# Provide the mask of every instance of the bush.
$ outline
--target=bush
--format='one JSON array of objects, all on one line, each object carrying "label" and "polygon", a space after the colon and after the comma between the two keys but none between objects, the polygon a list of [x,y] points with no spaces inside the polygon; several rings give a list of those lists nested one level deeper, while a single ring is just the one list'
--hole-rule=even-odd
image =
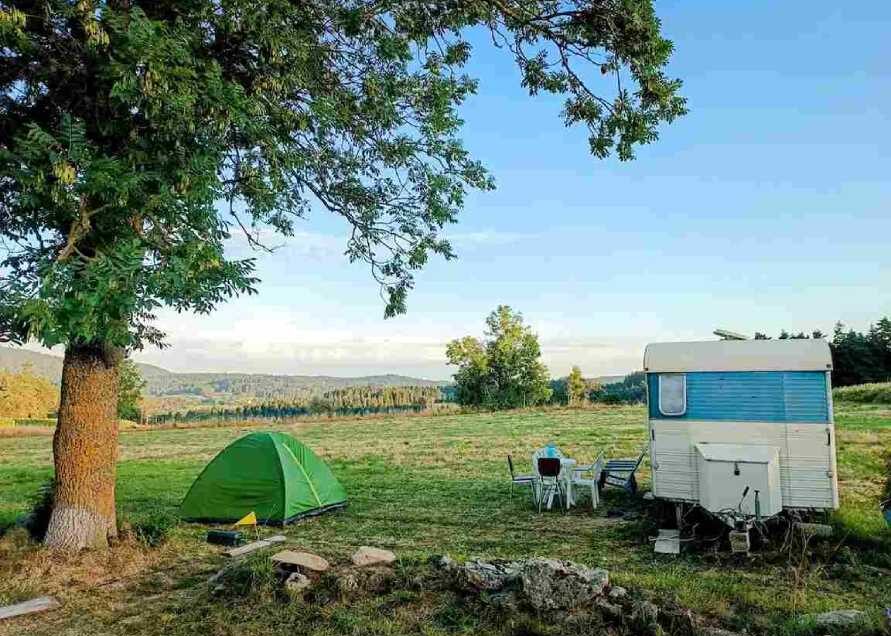
[{"label": "bush", "polygon": [[179,523],[179,519],[177,515],[167,510],[162,509],[158,509],[148,513],[145,515],[134,520],[133,525],[133,531],[137,540],[149,547],[157,547],[163,544],[168,539],[170,534]]},{"label": "bush", "polygon": [[864,403],[891,404],[891,382],[875,383],[855,385],[837,388],[833,389],[833,400],[840,402]]},{"label": "bush", "polygon": [[55,482],[52,478],[40,487],[36,493],[29,499],[30,510],[24,518],[22,525],[28,532],[35,541],[43,541],[47,531],[53,506]]}]

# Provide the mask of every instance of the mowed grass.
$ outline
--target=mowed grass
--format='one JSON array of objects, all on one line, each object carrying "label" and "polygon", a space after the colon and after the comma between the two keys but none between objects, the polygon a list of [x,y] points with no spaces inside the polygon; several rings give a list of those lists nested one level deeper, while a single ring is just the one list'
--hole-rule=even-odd
[{"label": "mowed grass", "polygon": [[[522,488],[509,495],[506,456],[512,453],[519,472],[529,472],[531,451],[551,441],[580,462],[591,461],[601,449],[610,457],[636,455],[645,442],[645,413],[641,406],[304,422],[261,427],[292,433],[326,459],[350,495],[349,507],[342,512],[311,519],[284,529],[292,543],[342,564],[360,544],[393,549],[404,563],[417,563],[446,552],[455,558],[548,556],[608,568],[614,582],[675,599],[699,613],[733,625],[769,624],[772,633],[787,633],[793,615],[842,608],[864,609],[874,616],[891,601],[891,536],[878,509],[886,478],[885,459],[891,448],[891,410],[886,406],[844,406],[836,410],[842,507],[835,517],[838,532],[831,542],[832,561],[812,565],[775,556],[740,559],[712,553],[687,554],[679,558],[654,555],[647,537],[654,530],[645,519],[629,521],[607,517],[610,508],[641,509],[649,504],[608,489],[602,505],[593,515],[586,504],[565,515],[554,512],[538,515]],[[22,624],[0,626],[14,634],[26,624],[32,633],[56,633],[67,628],[77,633],[177,633],[177,625],[210,633],[270,633],[269,609],[260,606],[235,612],[201,594],[206,578],[224,563],[217,549],[204,543],[205,525],[181,524],[165,547],[103,557],[94,555],[72,567],[39,548],[19,545],[0,554],[0,604],[51,591],[63,597],[65,609]],[[231,441],[256,428],[236,427],[128,431],[121,434],[117,495],[122,522],[138,521],[159,511],[173,512],[204,465]],[[28,508],[28,499],[52,473],[51,437],[0,438],[0,526],[8,525]],[[387,627],[362,621],[366,609],[344,606],[324,625],[333,633],[400,633],[413,630],[396,620]],[[481,631],[477,624],[443,626],[444,633]],[[292,615],[282,634],[310,627]],[[199,629],[193,622],[195,595],[203,599]],[[640,476],[642,490],[649,484],[649,467],[645,465]]]}]

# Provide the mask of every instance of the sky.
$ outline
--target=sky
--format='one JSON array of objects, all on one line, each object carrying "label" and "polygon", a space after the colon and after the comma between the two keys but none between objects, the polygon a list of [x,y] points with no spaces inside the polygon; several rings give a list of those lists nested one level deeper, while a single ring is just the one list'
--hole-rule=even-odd
[{"label": "sky", "polygon": [[434,259],[417,277],[406,315],[383,320],[384,305],[366,267],[346,261],[346,224],[319,211],[272,255],[259,254],[260,294],[237,299],[207,317],[162,312],[158,325],[169,334],[167,350],[146,349],[135,358],[176,371],[229,371],[350,376],[391,372],[436,379],[450,377],[443,350],[448,340],[468,334],[482,335],[485,316],[501,303],[517,308],[540,337],[543,360],[556,378],[577,364],[587,376],[617,374],[639,369],[646,342],[709,339],[718,327],[746,333],[821,329],[829,332],[837,319],[859,330],[891,311],[891,39],[891,3],[881,0],[847,3],[815,1],[656,1],[664,32],[676,45],[669,73],[683,80],[690,114],[661,130],[659,142],[638,149],[636,161],[597,160],[588,153],[586,129],[563,127],[560,99],[526,95],[510,56],[477,38],[468,72],[480,80],[480,90],[463,107],[465,145],[495,175],[497,190],[469,196],[460,223],[447,230],[460,259],[447,262]]}]

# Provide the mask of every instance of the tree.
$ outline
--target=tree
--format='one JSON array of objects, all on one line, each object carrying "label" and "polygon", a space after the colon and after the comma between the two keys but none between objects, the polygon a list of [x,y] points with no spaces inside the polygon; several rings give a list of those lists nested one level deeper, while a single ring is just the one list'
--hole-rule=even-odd
[{"label": "tree", "polygon": [[[832,378],[834,386],[842,386],[891,380],[891,319],[883,317],[877,323],[871,324],[866,334],[845,327],[841,322],[836,323],[829,346],[831,350],[833,363]],[[809,336],[803,330],[794,335],[782,329],[778,339],[826,339],[826,335],[820,330],[813,330]],[[755,339],[769,339],[765,334],[756,331]]]},{"label": "tree", "polygon": [[462,405],[479,407],[490,403],[494,387],[490,384],[488,358],[485,345],[479,340],[471,336],[466,337],[449,342],[446,353],[449,364],[459,366],[458,370],[454,375],[456,390],[454,398],[456,402]]},{"label": "tree", "polygon": [[457,400],[460,404],[493,408],[513,408],[537,405],[547,401],[551,396],[547,369],[539,360],[541,354],[537,336],[523,322],[522,315],[501,304],[487,319],[486,340],[482,341],[470,336],[452,341],[446,351],[449,364],[459,367],[454,377],[457,388]]},{"label": "tree", "polygon": [[118,418],[137,421],[142,421],[142,391],[146,385],[137,365],[130,358],[125,358],[119,367],[119,385],[117,409]]},{"label": "tree", "polygon": [[492,178],[462,147],[457,109],[477,84],[461,71],[472,51],[462,34],[478,25],[517,62],[526,90],[564,95],[566,124],[586,126],[592,154],[631,159],[636,145],[655,141],[659,125],[684,113],[679,83],[663,74],[673,46],[661,36],[651,0],[593,3],[580,0],[487,0],[412,2],[389,0],[0,0],[0,329],[0,339],[17,342],[27,339],[65,347],[60,412],[53,446],[57,491],[46,542],[55,547],[103,546],[116,533],[114,492],[119,366],[127,352],[164,341],[152,320],[158,307],[205,313],[230,297],[255,291],[254,260],[233,258],[224,249],[233,232],[261,251],[267,230],[288,235],[311,210],[325,209],[348,223],[347,258],[367,265],[386,299],[385,316],[403,312],[414,274],[432,255],[455,256],[441,230],[456,220],[468,190],[493,188]]},{"label": "tree", "polygon": [[573,366],[567,380],[567,392],[569,405],[576,406],[583,403],[586,398],[586,383],[578,366]]}]

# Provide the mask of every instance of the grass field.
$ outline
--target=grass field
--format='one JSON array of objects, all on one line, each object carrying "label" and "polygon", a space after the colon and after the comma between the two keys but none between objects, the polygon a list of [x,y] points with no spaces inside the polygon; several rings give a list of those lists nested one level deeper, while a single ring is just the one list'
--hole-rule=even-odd
[{"label": "grass field", "polygon": [[[809,633],[795,626],[798,614],[844,608],[868,610],[878,625],[880,609],[891,605],[891,535],[877,509],[885,479],[885,454],[891,450],[891,408],[860,404],[837,411],[842,508],[835,518],[838,532],[817,551],[828,556],[811,562],[773,553],[742,559],[711,551],[674,558],[654,555],[646,536],[652,529],[646,516],[630,521],[606,517],[609,508],[640,509],[645,503],[609,489],[595,515],[585,506],[566,514],[535,514],[525,492],[509,497],[505,455],[512,453],[520,471],[527,470],[531,450],[553,440],[570,456],[586,461],[604,449],[609,456],[634,455],[644,442],[644,408],[628,407],[307,422],[273,427],[292,433],[326,459],[351,496],[346,511],[305,521],[285,529],[293,544],[316,552],[335,562],[344,562],[358,545],[374,545],[395,550],[406,574],[435,554],[496,557],[550,556],[608,568],[614,582],[677,601],[716,622],[755,633]],[[103,554],[87,553],[70,565],[25,541],[18,531],[0,539],[0,604],[51,592],[64,601],[64,608],[34,620],[0,622],[0,634],[119,633],[123,634],[198,633],[229,634],[518,633],[524,630],[461,611],[440,596],[404,591],[386,598],[309,607],[261,594],[221,599],[208,594],[204,580],[224,563],[217,549],[204,543],[205,526],[182,523],[163,546],[152,550],[130,540]],[[227,427],[124,432],[121,437],[118,489],[119,512],[125,526],[163,512],[174,512],[196,474],[219,450],[249,429]],[[51,474],[51,438],[47,436],[0,437],[0,527],[9,525],[28,508],[28,499]],[[251,563],[262,572],[263,559]],[[650,479],[645,467],[642,488]]]}]

